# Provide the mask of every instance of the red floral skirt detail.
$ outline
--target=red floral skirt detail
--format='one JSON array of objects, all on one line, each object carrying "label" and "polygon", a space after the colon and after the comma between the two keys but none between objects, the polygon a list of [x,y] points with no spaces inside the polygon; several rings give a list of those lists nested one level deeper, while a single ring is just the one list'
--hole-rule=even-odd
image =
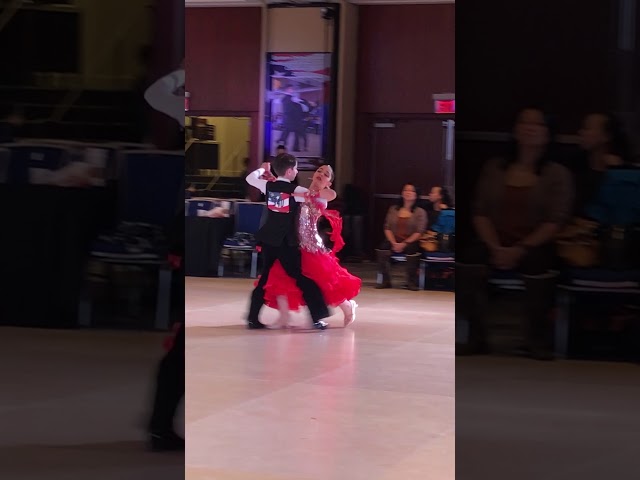
[{"label": "red floral skirt detail", "polygon": [[[362,283],[361,279],[349,273],[339,262],[334,253],[312,253],[302,250],[301,254],[302,270],[303,275],[313,280],[317,283],[323,294],[326,304],[335,307],[347,300],[351,300],[357,296],[361,288]],[[269,272],[267,281],[264,287],[265,293],[265,304],[273,308],[278,308],[277,301],[277,296],[287,296],[290,311],[296,311],[306,304],[300,290],[293,279],[287,275],[279,261],[276,261]]]}]

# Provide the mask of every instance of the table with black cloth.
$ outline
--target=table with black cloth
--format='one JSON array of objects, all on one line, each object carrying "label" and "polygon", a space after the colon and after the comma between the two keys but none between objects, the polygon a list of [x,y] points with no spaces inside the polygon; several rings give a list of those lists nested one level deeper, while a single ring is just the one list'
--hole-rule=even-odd
[{"label": "table with black cloth", "polygon": [[92,243],[100,232],[112,226],[115,220],[116,208],[116,186],[100,188],[65,188],[50,186],[0,185],[0,218],[2,222],[2,231],[0,235],[0,270],[5,284],[0,291],[0,325],[65,328],[77,325],[79,299],[85,276],[86,267]]},{"label": "table with black cloth", "polygon": [[187,216],[185,220],[185,275],[199,277],[216,277],[224,240],[233,234],[233,218],[218,218]]}]

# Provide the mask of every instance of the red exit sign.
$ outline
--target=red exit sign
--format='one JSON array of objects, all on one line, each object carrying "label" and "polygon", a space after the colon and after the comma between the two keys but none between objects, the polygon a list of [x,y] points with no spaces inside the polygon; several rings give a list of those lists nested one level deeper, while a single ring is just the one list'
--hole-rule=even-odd
[{"label": "red exit sign", "polygon": [[436,114],[455,114],[455,99],[447,100],[438,100],[434,100],[435,105],[434,109]]}]

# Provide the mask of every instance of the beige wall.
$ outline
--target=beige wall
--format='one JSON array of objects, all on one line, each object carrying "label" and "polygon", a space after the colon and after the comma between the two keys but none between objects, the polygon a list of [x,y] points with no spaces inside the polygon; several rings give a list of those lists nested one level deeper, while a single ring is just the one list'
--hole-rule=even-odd
[{"label": "beige wall", "polygon": [[333,52],[333,32],[332,23],[321,18],[321,8],[305,7],[303,8],[275,8],[267,9],[267,27],[268,31],[267,52]]},{"label": "beige wall", "polygon": [[[220,174],[224,176],[228,175],[230,176],[239,175],[244,169],[243,159],[249,156],[250,126],[250,119],[247,117],[201,117],[207,119],[207,123],[215,126],[215,139],[219,146],[218,154],[219,156],[219,168]],[[185,122],[186,126],[191,126],[191,117],[186,117]]]},{"label": "beige wall", "polygon": [[[338,94],[336,113],[337,130],[336,141],[336,159],[335,163],[336,175],[335,189],[340,194],[344,185],[351,182],[355,131],[355,99],[357,40],[357,6],[341,0],[341,16],[339,53]],[[265,9],[264,21],[263,56],[266,60],[266,52],[316,52],[333,51],[333,23],[321,18],[321,7],[305,7],[303,8],[277,8]],[[262,96],[260,117],[264,119],[264,96]],[[260,137],[262,142],[264,138],[263,126],[261,126]],[[265,88],[264,83],[261,88],[262,93]],[[261,144],[260,151],[264,151]]]},{"label": "beige wall", "polygon": [[209,122],[216,126],[216,139],[220,145],[219,149],[220,169],[224,172],[242,172],[243,168],[243,159],[249,155],[248,149],[250,137],[250,119],[245,117],[215,117]]},{"label": "beige wall", "polygon": [[141,70],[138,58],[139,48],[151,41],[151,11],[149,6],[153,4],[153,0],[110,0],[106,1],[86,0],[76,0],[78,7],[81,11],[82,21],[81,33],[82,37],[82,70],[84,74],[84,83],[86,88],[113,88],[114,77],[120,87],[125,88],[129,86]]}]

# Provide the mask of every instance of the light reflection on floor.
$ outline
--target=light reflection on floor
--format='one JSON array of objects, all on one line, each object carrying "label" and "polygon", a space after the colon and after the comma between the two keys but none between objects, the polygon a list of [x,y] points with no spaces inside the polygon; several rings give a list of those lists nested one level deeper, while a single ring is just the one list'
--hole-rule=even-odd
[{"label": "light reflection on floor", "polygon": [[[187,439],[186,467],[187,479],[246,480],[371,480],[454,479],[454,294],[445,292],[411,292],[398,289],[379,291],[366,284],[357,300],[360,305],[355,324],[342,329],[342,314],[338,311],[329,320],[331,328],[325,331],[246,331],[243,320],[252,283],[250,279],[214,279],[188,278],[186,291],[187,361],[185,424]],[[262,315],[265,323],[276,321],[276,311],[265,308]],[[294,324],[307,325],[306,313],[294,314]]]}]

